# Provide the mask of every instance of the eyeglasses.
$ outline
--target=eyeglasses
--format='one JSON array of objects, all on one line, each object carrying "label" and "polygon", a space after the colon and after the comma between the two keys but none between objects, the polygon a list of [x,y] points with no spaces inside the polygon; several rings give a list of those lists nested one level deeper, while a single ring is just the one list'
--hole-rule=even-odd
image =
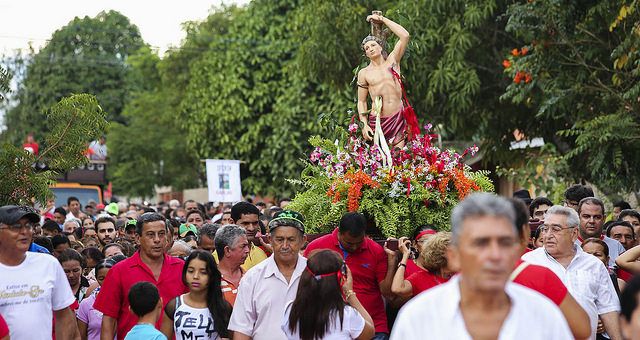
[{"label": "eyeglasses", "polygon": [[1,229],[8,229],[12,231],[12,232],[16,232],[18,233],[23,229],[21,228],[25,228],[29,231],[33,230],[35,224],[30,222],[24,224],[18,223],[10,225],[8,224],[1,224],[7,226],[0,228]]},{"label": "eyeglasses", "polygon": [[560,227],[562,226],[556,224],[552,225],[543,224],[545,225],[541,225],[540,228],[542,232],[550,232],[554,234],[557,234],[564,230],[568,229],[572,229],[576,227]]}]

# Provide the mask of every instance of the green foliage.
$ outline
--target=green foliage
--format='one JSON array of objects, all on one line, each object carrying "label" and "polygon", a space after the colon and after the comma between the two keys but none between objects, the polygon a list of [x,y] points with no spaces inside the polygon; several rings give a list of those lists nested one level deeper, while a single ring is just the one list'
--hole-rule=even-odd
[{"label": "green foliage", "polygon": [[[320,132],[323,128],[315,117],[321,112],[338,112],[342,121],[349,106],[347,92],[334,90],[327,86],[304,76],[295,62],[298,42],[292,34],[298,1],[252,1],[242,12],[226,9],[219,10],[227,14],[228,26],[209,42],[206,51],[190,65],[189,81],[181,106],[181,119],[189,146],[201,158],[218,158],[237,159],[247,162],[242,166],[243,190],[247,192],[290,194],[292,188],[284,179],[296,176],[302,169],[302,164],[297,160],[309,149],[308,138],[311,134]],[[207,21],[220,15],[214,13]]]},{"label": "green foliage", "polygon": [[[87,161],[84,152],[89,141],[97,138],[107,126],[105,115],[94,96],[86,94],[80,94],[64,98],[47,112],[47,119],[50,123],[51,130],[46,136],[47,146],[36,156],[22,149],[8,143],[4,144],[0,153],[0,172],[2,176],[0,183],[0,205],[15,204],[31,204],[34,200],[43,204],[51,194],[49,187],[58,173],[62,173]],[[36,172],[34,163],[46,163],[55,171]]]},{"label": "green foliage", "polygon": [[505,72],[512,77],[518,70],[531,74],[533,80],[529,83],[512,83],[506,89],[503,98],[514,103],[528,105],[535,113],[537,119],[557,128],[558,133],[547,138],[555,143],[569,165],[569,173],[593,183],[607,193],[625,192],[638,189],[640,179],[637,170],[640,165],[640,135],[638,131],[640,104],[637,99],[640,94],[639,78],[640,74],[640,14],[637,10],[638,0],[578,2],[561,3],[549,0],[515,3],[509,7],[507,31],[521,39],[531,52],[526,55],[513,58],[513,66]]},{"label": "green foliage", "polygon": [[10,83],[12,76],[9,72],[9,71],[0,66],[0,102],[4,101],[6,95],[10,90]]},{"label": "green foliage", "polygon": [[17,105],[9,110],[5,116],[6,130],[3,134],[2,139],[16,144],[21,142],[27,132],[34,132],[36,140],[42,140],[44,134],[52,128],[44,117],[46,110],[64,97],[76,93],[92,93],[98,98],[110,120],[121,121],[121,112],[130,92],[142,85],[129,82],[128,71],[126,61],[129,55],[144,45],[137,27],[131,24],[126,17],[116,11],[100,12],[96,17],[74,18],[69,24],[54,32],[48,44],[35,55],[27,56],[28,62],[26,74],[19,84],[15,96]]}]

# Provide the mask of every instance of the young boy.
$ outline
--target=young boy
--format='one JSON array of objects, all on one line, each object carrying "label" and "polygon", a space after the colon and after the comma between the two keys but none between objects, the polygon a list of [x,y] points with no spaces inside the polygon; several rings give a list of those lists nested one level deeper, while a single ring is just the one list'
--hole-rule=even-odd
[{"label": "young boy", "polygon": [[138,316],[138,322],[126,335],[125,340],[168,340],[160,331],[155,328],[155,324],[161,315],[162,305],[158,290],[152,283],[143,281],[135,284],[131,287],[128,296],[131,311]]}]

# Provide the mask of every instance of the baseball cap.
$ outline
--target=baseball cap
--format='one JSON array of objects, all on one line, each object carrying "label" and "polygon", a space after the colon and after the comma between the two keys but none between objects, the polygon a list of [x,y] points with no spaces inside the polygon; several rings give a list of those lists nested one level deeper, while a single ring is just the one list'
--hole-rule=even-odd
[{"label": "baseball cap", "polygon": [[28,206],[22,206],[9,205],[0,207],[0,223],[11,225],[16,223],[23,218],[27,218],[31,222],[36,223],[40,221],[40,214],[36,213],[34,209]]},{"label": "baseball cap", "polygon": [[[304,233],[304,218],[302,214],[298,212],[290,210],[283,210],[276,213],[273,218],[269,223],[269,227],[271,231],[278,227],[283,226],[289,226],[294,227]],[[279,221],[281,223],[275,223]]]},{"label": "baseball cap", "polygon": [[119,209],[117,203],[113,202],[112,202],[105,207],[105,212],[109,213],[107,214],[116,215],[116,217],[119,213]]},{"label": "baseball cap", "polygon": [[197,236],[198,235],[198,231],[196,227],[194,225],[190,224],[181,224],[179,228],[179,233],[178,233],[180,237],[185,237],[190,233],[194,234],[193,235],[193,236]]}]

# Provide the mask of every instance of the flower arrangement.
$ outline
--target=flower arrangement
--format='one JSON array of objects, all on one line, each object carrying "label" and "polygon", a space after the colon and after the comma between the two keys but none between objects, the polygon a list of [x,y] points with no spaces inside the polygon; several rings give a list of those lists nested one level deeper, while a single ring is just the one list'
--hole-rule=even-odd
[{"label": "flower arrangement", "polygon": [[[474,145],[460,154],[450,150],[441,150],[431,143],[433,136],[427,133],[392,151],[393,166],[383,167],[383,155],[378,147],[359,139],[359,126],[353,122],[349,127],[348,139],[344,142],[327,140],[316,136],[309,140],[315,148],[311,153],[300,179],[290,181],[304,186],[304,191],[299,192],[289,207],[303,213],[306,219],[309,233],[330,232],[338,223],[342,215],[348,211],[358,211],[374,218],[377,226],[385,237],[409,236],[418,225],[430,224],[441,230],[449,230],[449,218],[452,207],[472,191],[493,191],[493,185],[486,171],[473,171],[463,161],[466,156],[475,154],[479,149]],[[427,132],[431,130],[430,124],[424,127]]]}]

